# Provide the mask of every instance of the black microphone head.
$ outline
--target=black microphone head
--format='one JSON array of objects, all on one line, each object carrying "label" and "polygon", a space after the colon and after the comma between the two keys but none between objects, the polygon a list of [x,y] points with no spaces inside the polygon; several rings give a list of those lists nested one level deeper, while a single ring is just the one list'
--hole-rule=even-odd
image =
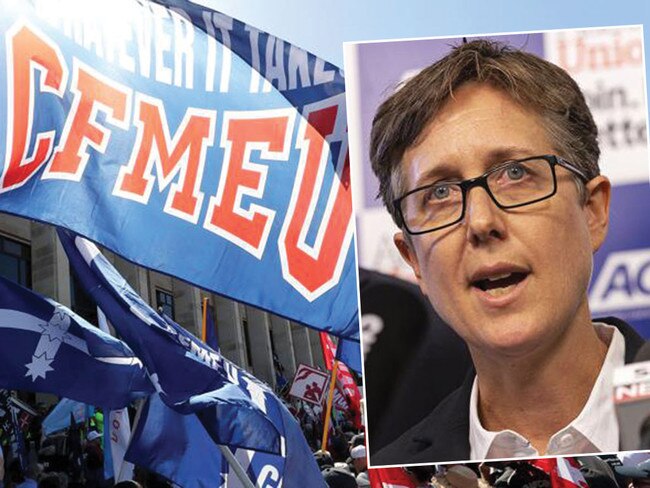
[{"label": "black microphone head", "polygon": [[645,342],[645,343],[639,350],[636,355],[633,362],[637,362],[650,361],[650,342]]}]

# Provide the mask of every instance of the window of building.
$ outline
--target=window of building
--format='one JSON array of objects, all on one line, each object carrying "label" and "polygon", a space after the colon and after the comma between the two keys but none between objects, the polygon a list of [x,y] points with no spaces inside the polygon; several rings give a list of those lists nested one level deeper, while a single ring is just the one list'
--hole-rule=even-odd
[{"label": "window of building", "polygon": [[28,288],[32,287],[31,270],[31,250],[30,246],[0,235],[0,276],[17,283]]},{"label": "window of building", "polygon": [[172,293],[162,290],[156,288],[156,302],[157,310],[162,312],[174,320],[175,320],[174,298]]},{"label": "window of building", "polygon": [[252,367],[252,352],[250,336],[249,325],[247,318],[242,318],[242,324],[244,336],[244,340],[246,349],[246,360],[249,367]]}]

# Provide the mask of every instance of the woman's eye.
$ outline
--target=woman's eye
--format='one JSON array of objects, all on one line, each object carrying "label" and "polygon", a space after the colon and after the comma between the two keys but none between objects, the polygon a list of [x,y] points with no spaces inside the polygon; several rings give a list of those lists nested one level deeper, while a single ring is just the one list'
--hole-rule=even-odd
[{"label": "woman's eye", "polygon": [[445,185],[441,185],[433,188],[430,194],[431,198],[440,200],[449,197],[450,191],[450,190],[449,186]]},{"label": "woman's eye", "polygon": [[518,180],[522,178],[525,174],[525,171],[523,167],[519,165],[512,165],[508,167],[507,167],[505,172],[509,179],[512,180]]}]

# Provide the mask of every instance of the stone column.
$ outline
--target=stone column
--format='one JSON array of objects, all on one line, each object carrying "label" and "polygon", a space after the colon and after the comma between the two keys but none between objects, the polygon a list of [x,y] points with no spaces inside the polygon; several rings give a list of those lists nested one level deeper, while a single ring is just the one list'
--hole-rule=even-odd
[{"label": "stone column", "polygon": [[271,324],[271,331],[276,354],[281,363],[285,369],[284,374],[286,379],[289,380],[295,375],[296,365],[293,349],[293,337],[292,337],[290,321],[286,319],[270,314]]},{"label": "stone column", "polygon": [[246,306],[247,315],[252,354],[251,361],[254,376],[266,382],[272,387],[276,385],[272,355],[270,336],[270,315],[266,312],[262,311],[251,306]]},{"label": "stone column", "polygon": [[324,371],[326,370],[325,365],[320,339],[319,331],[312,329],[308,329],[308,333],[312,352],[313,361],[312,366],[319,368]]},{"label": "stone column", "polygon": [[184,327],[198,337],[201,337],[202,316],[201,299],[200,290],[178,279],[172,279],[173,294],[174,298],[175,317],[175,321]]},{"label": "stone column", "polygon": [[313,358],[309,335],[308,334],[309,329],[302,325],[291,322],[291,331],[294,348],[293,347],[296,367],[301,363],[309,365],[313,365]]},{"label": "stone column", "polygon": [[32,289],[36,292],[51,298],[66,306],[71,307],[71,295],[70,270],[67,257],[59,241],[54,227],[32,221],[31,226],[31,249],[32,271]]},{"label": "stone column", "polygon": [[243,368],[247,367],[246,349],[242,323],[242,315],[238,303],[218,295],[213,295],[212,299],[214,304],[215,317],[220,349],[224,357]]}]

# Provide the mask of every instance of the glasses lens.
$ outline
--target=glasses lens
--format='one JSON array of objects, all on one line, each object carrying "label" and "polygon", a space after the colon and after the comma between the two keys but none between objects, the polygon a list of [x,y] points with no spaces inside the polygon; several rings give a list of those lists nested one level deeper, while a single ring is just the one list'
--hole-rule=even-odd
[{"label": "glasses lens", "polygon": [[401,211],[407,229],[413,233],[423,232],[450,224],[459,219],[462,213],[462,190],[458,184],[450,184],[440,183],[419,190],[408,195],[400,201]]},{"label": "glasses lens", "polygon": [[506,164],[488,175],[487,182],[492,193],[499,204],[506,207],[520,205],[528,203],[545,198],[552,194],[554,190],[554,182],[552,165],[544,159],[533,159],[525,161]]}]

